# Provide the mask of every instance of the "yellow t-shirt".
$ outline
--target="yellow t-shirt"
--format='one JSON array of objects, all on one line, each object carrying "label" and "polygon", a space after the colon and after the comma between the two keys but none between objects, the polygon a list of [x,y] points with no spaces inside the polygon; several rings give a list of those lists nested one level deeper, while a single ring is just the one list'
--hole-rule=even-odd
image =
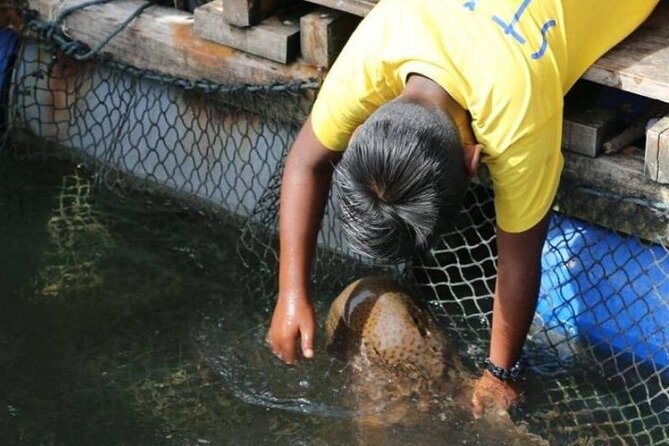
[{"label": "yellow t-shirt", "polygon": [[497,224],[507,232],[521,232],[534,226],[550,208],[556,192],[563,163],[561,151],[563,96],[591,64],[645,20],[659,0],[381,0],[359,25],[325,79],[312,111],[312,126],[319,141],[332,150],[344,151],[353,132],[376,108],[398,96],[402,91],[409,73],[417,73],[432,79],[444,88],[458,104],[471,114],[471,126],[478,142],[484,145],[483,160],[488,166],[494,183]]}]

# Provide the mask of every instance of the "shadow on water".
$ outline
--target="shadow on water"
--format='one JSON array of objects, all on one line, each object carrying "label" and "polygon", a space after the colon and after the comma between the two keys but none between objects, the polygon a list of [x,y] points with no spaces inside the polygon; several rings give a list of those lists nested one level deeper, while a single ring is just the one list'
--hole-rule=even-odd
[{"label": "shadow on water", "polygon": [[[69,164],[39,164],[0,158],[0,242],[0,444],[53,445],[84,444],[106,445],[197,444],[288,444],[323,445],[352,444],[461,444],[484,444],[499,437],[494,430],[475,429],[472,420],[445,420],[445,413],[428,414],[416,425],[367,430],[354,422],[358,413],[348,393],[346,365],[324,355],[320,338],[317,359],[293,368],[280,366],[263,343],[274,300],[272,281],[243,268],[236,252],[237,229],[165,199],[143,196],[122,196],[94,188],[83,170]],[[323,288],[314,292],[320,321],[336,291]]]}]

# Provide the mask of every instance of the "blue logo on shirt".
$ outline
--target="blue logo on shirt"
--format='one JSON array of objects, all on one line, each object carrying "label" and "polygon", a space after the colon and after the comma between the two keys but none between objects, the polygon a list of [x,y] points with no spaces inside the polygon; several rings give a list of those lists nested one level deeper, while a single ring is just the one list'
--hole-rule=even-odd
[{"label": "blue logo on shirt", "polygon": [[[492,20],[501,27],[506,35],[514,39],[519,45],[526,45],[526,39],[519,33],[515,27],[520,21],[523,15],[533,0],[523,0],[509,22],[496,15],[492,15]],[[541,59],[548,48],[548,40],[547,35],[550,29],[557,25],[556,19],[550,19],[545,22],[540,30],[542,37],[542,42],[539,49],[531,54],[531,58],[535,60]],[[480,0],[471,0],[464,3],[463,6],[471,11],[475,11]]]}]

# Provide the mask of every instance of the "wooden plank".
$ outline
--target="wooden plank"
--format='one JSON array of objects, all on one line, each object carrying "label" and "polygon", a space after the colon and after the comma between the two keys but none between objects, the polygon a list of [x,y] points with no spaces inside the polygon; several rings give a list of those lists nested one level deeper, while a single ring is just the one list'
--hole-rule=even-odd
[{"label": "wooden plank", "polygon": [[649,181],[644,174],[644,164],[643,153],[639,150],[639,154],[633,155],[623,153],[611,156],[603,156],[596,158],[587,157],[579,154],[565,153],[565,165],[562,176],[564,184],[576,184],[585,186],[611,194],[627,197],[633,197],[639,200],[669,205],[669,187]]},{"label": "wooden plank", "polygon": [[562,147],[566,150],[592,157],[598,156],[601,151],[603,142],[609,139],[613,134],[615,129],[616,117],[614,111],[599,108],[579,109],[566,109],[563,124],[563,130]]},{"label": "wooden plank", "polygon": [[645,164],[644,169],[648,178],[653,181],[664,184],[669,184],[669,115],[655,122],[648,130],[646,138]]},{"label": "wooden plank", "polygon": [[318,4],[332,9],[346,12],[360,16],[365,16],[376,4],[380,0],[306,0],[312,3]]},{"label": "wooden plank", "polygon": [[[170,8],[154,6],[146,10],[123,31],[113,38],[104,49],[117,60],[137,67],[156,71],[181,78],[196,80],[206,79],[223,84],[249,84],[264,85],[305,81],[313,79],[322,80],[322,71],[301,62],[288,65],[273,62],[202,39],[194,35],[192,14]],[[92,6],[68,16],[64,22],[69,36],[92,47],[96,46],[112,32],[134,11],[146,2],[139,0],[117,0],[104,5]],[[38,12],[43,19],[52,20],[64,9],[83,3],[87,0],[30,0],[30,7]]]},{"label": "wooden plank", "polygon": [[656,241],[660,240],[669,241],[669,214],[665,211],[657,211],[669,207],[669,187],[648,180],[645,176],[643,155],[640,150],[637,154],[621,154],[592,158],[572,153],[565,153],[565,163],[560,188],[560,207],[559,211],[604,227]]},{"label": "wooden plank", "polygon": [[[669,213],[665,211],[669,205],[669,187],[649,180],[644,175],[644,166],[643,153],[639,149],[637,154],[622,153],[610,156],[602,156],[594,158],[571,152],[564,152],[565,162],[558,191],[559,203],[554,210],[606,228],[637,236],[647,240],[669,242]],[[487,167],[483,165],[474,181],[492,189],[492,182]]]},{"label": "wooden plank", "polygon": [[243,28],[228,24],[224,20],[223,0],[215,0],[196,9],[194,15],[194,31],[198,37],[220,43],[227,46],[281,63],[287,63],[299,54],[299,35],[300,31],[299,22],[300,12],[290,13],[284,16],[272,16],[262,21],[258,25],[247,28]]},{"label": "wooden plank", "polygon": [[601,58],[584,74],[583,78],[598,83],[669,103],[669,46],[669,1],[661,1],[652,16],[635,32]]},{"label": "wooden plank", "polygon": [[303,16],[300,21],[301,54],[304,62],[320,67],[329,68],[332,64],[350,36],[360,22],[360,18],[350,14],[326,8],[319,8],[316,10]]},{"label": "wooden plank", "polygon": [[237,26],[246,27],[258,24],[259,22],[268,17],[279,7],[281,0],[223,0],[223,10],[225,11],[224,18],[227,23]]}]

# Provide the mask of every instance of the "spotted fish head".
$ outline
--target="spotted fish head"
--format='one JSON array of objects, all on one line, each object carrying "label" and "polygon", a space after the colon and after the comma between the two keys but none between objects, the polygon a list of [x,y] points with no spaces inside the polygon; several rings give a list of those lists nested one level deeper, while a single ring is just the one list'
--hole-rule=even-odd
[{"label": "spotted fish head", "polygon": [[484,439],[483,444],[492,444],[499,439],[500,444],[546,445],[544,440],[516,427],[507,413],[493,414],[484,420],[468,419],[470,412],[472,381],[453,346],[428,313],[397,282],[385,277],[367,277],[350,283],[331,304],[326,323],[326,345],[329,351],[349,363],[352,374],[349,391],[358,412],[357,422],[360,432],[361,444],[387,444],[395,431],[388,426],[425,423],[424,414],[436,409],[447,419],[459,420],[456,425],[460,430],[465,426],[473,438]]},{"label": "spotted fish head", "polygon": [[358,364],[365,364],[368,370],[381,368],[385,371],[401,377],[411,376],[417,380],[436,381],[448,376],[448,372],[461,370],[455,351],[427,311],[423,310],[413,298],[394,280],[384,277],[367,277],[350,283],[332,303],[326,322],[326,345],[329,351],[347,361],[353,361]]}]

